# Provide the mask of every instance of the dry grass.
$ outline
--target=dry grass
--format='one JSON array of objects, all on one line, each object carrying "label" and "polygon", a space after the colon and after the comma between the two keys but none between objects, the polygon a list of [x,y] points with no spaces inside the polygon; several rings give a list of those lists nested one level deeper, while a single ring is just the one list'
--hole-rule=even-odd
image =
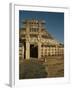
[{"label": "dry grass", "polygon": [[51,58],[51,56],[47,58],[46,66],[47,64],[46,70],[48,74],[48,77],[63,77],[64,75],[64,56],[52,56]]},{"label": "dry grass", "polygon": [[[37,65],[39,65],[39,64],[42,65],[43,64],[44,67],[45,67],[45,70],[47,72],[47,76],[48,78],[53,78],[53,77],[64,77],[64,56],[49,56],[48,58],[46,58],[46,62],[43,62],[44,61],[38,60],[36,59],[36,60],[31,59],[31,60],[26,60],[24,62],[20,62],[19,66],[21,67],[19,69],[20,71],[19,71],[21,73],[22,76],[24,71],[25,72],[24,70],[26,68],[29,67],[29,69],[31,69],[32,71],[34,71],[32,72],[33,73],[33,72],[36,73],[36,75],[38,75],[38,73],[40,73],[41,71],[40,69],[37,69],[38,67]],[[32,69],[37,69],[36,71]],[[35,64],[35,65],[32,65],[32,64]],[[34,68],[31,67],[34,66]],[[28,70],[25,71],[28,72]],[[26,64],[27,66],[24,65]],[[36,76],[34,75],[35,78]],[[30,72],[31,75],[31,72]],[[38,70],[38,72],[37,71]],[[31,62],[31,63],[30,62]],[[39,71],[40,70],[40,71]],[[28,74],[29,74],[29,73]],[[42,73],[41,73],[42,74]]]}]

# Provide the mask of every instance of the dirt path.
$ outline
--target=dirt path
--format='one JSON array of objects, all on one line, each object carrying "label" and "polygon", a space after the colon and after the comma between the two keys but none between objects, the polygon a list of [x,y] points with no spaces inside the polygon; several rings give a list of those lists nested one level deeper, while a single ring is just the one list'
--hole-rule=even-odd
[{"label": "dirt path", "polygon": [[46,66],[46,70],[48,74],[48,77],[63,77],[64,75],[64,60],[63,56],[57,56],[55,57],[48,57],[47,59]]}]

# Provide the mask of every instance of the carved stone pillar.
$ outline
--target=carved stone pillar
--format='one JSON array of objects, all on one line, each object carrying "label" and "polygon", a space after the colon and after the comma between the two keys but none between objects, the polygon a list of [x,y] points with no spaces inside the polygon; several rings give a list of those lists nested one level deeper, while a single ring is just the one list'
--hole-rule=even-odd
[{"label": "carved stone pillar", "polygon": [[26,59],[30,59],[30,44],[27,40],[26,43]]},{"label": "carved stone pillar", "polygon": [[42,43],[38,42],[38,59],[42,58],[41,57],[41,44]]},{"label": "carved stone pillar", "polygon": [[24,45],[22,45],[22,60],[24,60]]}]

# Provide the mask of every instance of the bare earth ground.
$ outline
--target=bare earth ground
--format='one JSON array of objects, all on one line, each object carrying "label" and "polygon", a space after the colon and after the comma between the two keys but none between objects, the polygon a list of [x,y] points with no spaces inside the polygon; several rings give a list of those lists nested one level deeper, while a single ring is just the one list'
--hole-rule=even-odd
[{"label": "bare earth ground", "polygon": [[[45,69],[48,75],[46,76],[50,78],[57,77],[64,77],[64,56],[49,56],[48,59],[47,57],[45,62],[43,62],[43,64],[45,67]],[[25,62],[20,62],[19,67],[20,65],[19,69],[19,73],[20,73],[24,72],[23,68],[24,64],[23,63]],[[33,62],[40,63],[40,61],[36,60],[34,60],[36,61],[32,60]],[[26,60],[25,59],[25,61],[26,61]],[[28,59],[28,61],[29,61],[29,60]]]},{"label": "bare earth ground", "polygon": [[47,58],[47,62],[46,63],[47,65],[46,70],[48,73],[48,77],[63,77],[64,75],[64,56],[51,56]]}]

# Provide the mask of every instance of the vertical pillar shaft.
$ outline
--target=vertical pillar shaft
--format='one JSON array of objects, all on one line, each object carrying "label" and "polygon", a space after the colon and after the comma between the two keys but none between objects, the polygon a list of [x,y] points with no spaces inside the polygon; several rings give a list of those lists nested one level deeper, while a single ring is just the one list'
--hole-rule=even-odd
[{"label": "vertical pillar shaft", "polygon": [[26,43],[26,59],[30,59],[30,45],[28,41]]},{"label": "vertical pillar shaft", "polygon": [[38,59],[42,58],[41,57],[41,44],[42,43],[38,42]]},{"label": "vertical pillar shaft", "polygon": [[41,35],[41,22],[39,20],[39,30],[38,41],[38,59],[42,58],[41,57],[41,41],[40,43]]},{"label": "vertical pillar shaft", "polygon": [[22,60],[24,60],[24,45],[22,45]]},{"label": "vertical pillar shaft", "polygon": [[30,45],[28,39],[29,41],[29,22],[27,20],[26,32],[26,59],[30,59]]}]

